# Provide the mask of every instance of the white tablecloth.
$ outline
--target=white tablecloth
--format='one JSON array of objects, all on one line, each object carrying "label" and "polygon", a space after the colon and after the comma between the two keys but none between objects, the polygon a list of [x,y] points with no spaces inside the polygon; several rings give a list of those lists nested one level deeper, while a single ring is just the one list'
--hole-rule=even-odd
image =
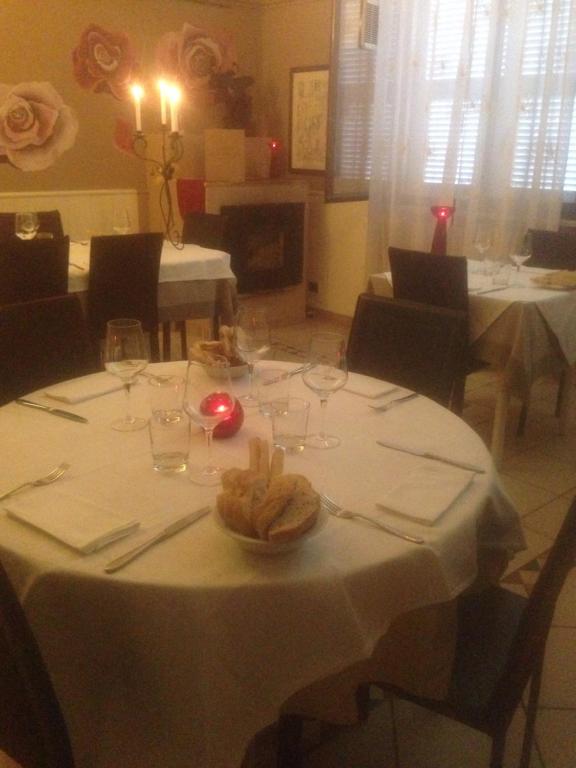
[{"label": "white tablecloth", "polygon": [[[197,768],[237,768],[250,737],[276,718],[279,706],[298,689],[368,656],[395,618],[418,607],[449,600],[475,579],[480,545],[516,550],[523,545],[517,515],[500,490],[490,457],[480,438],[454,414],[421,397],[384,413],[370,409],[367,399],[341,390],[329,401],[327,423],[343,439],[340,448],[288,456],[285,470],[307,474],[314,486],[355,511],[371,513],[383,492],[424,459],[376,446],[376,439],[409,438],[487,469],[433,527],[395,518],[396,525],[425,537],[426,546],[413,545],[358,522],[331,518],[324,529],[295,552],[274,558],[248,554],[222,533],[208,516],[112,576],[103,573],[103,565],[126,546],[126,541],[84,557],[0,512],[0,552],[36,631],[66,715],[79,768]],[[147,432],[121,433],[110,429],[110,421],[124,410],[123,393],[116,392],[69,408],[89,418],[89,424],[80,424],[12,404],[0,409],[0,493],[24,479],[39,476],[62,460],[73,466],[60,483],[72,494],[76,483],[93,489],[93,497],[139,518],[143,528],[212,501],[217,489],[192,486],[185,475],[165,476],[152,472]],[[251,408],[240,433],[216,446],[221,458],[231,465],[247,466],[250,436],[270,437],[270,422]],[[291,392],[312,399],[311,430],[319,426],[319,403],[298,378],[291,381]],[[134,387],[134,412],[146,414],[146,383]],[[202,435],[193,436],[193,458],[204,453]],[[158,370],[184,371],[183,363],[157,365]]]},{"label": "white tablecloth", "polygon": [[[230,268],[230,255],[225,252],[188,244],[179,250],[165,240],[162,250],[159,276],[158,299],[160,321],[166,321],[184,319],[188,317],[205,316],[205,306],[216,303],[224,323],[231,323],[235,300],[235,277]],[[83,293],[87,290],[90,248],[88,243],[71,242],[70,246],[69,269],[69,292]]]}]

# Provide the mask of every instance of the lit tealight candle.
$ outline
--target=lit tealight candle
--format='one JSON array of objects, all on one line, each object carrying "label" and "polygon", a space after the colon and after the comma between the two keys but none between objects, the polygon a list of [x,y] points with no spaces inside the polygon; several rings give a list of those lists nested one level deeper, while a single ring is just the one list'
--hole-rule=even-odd
[{"label": "lit tealight candle", "polygon": [[165,126],[167,123],[167,90],[168,86],[164,80],[159,80],[157,84],[160,95],[161,121],[162,126]]},{"label": "lit tealight candle", "polygon": [[134,101],[135,114],[136,132],[142,132],[141,107],[141,103],[144,93],[143,88],[139,84],[135,84],[131,86],[131,91]]},{"label": "lit tealight candle", "polygon": [[179,88],[175,86],[171,86],[169,91],[170,103],[171,131],[174,133],[179,133],[179,112],[178,108],[181,96]]}]

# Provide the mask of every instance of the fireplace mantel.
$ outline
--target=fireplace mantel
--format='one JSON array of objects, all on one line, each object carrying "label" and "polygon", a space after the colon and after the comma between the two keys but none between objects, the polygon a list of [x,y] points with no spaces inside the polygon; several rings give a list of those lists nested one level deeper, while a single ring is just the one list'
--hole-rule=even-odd
[{"label": "fireplace mantel", "polygon": [[205,182],[205,209],[207,213],[220,213],[220,207],[227,205],[241,205],[275,203],[306,203],[308,198],[308,185],[303,181],[288,179],[272,179],[274,180],[248,181],[235,183],[217,182]]}]

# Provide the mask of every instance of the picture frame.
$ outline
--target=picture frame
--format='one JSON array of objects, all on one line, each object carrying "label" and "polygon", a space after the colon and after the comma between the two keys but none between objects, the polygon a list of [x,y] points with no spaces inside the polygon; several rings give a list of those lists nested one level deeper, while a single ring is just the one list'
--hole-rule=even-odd
[{"label": "picture frame", "polygon": [[294,68],[290,70],[290,156],[289,170],[294,173],[325,174],[326,163],[329,69],[326,65],[310,67]]}]

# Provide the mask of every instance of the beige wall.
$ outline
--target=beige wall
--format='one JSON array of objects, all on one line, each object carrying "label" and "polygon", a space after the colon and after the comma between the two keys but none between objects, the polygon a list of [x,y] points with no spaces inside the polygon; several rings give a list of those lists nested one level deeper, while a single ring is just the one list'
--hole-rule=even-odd
[{"label": "beige wall", "polygon": [[[293,0],[293,2],[265,6],[262,15],[262,91],[264,106],[261,128],[264,132],[282,138],[287,156],[289,136],[289,95],[290,71],[292,67],[329,65],[332,17],[332,0]],[[349,203],[323,204],[322,199],[323,177],[309,176],[311,190],[317,190],[310,208],[309,225],[308,280],[318,283],[318,294],[309,294],[309,303],[314,306],[335,313],[349,316],[353,314],[357,296],[366,286],[365,263],[366,223],[367,207],[365,203]]]}]

